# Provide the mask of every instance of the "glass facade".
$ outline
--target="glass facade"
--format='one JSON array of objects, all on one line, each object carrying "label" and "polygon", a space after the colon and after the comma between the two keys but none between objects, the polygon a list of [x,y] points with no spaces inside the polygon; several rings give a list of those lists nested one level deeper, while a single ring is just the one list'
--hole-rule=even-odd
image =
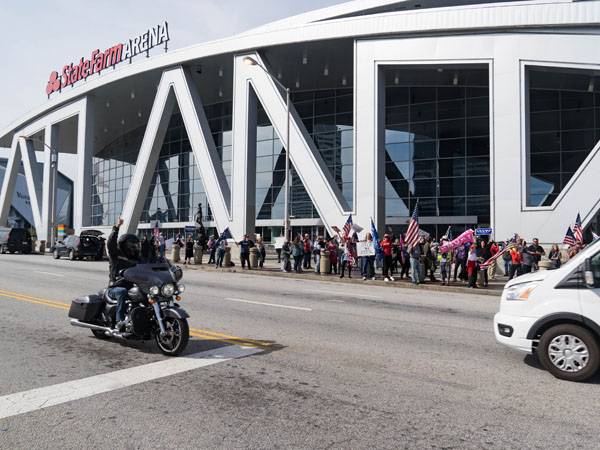
[{"label": "glass facade", "polygon": [[600,77],[595,76],[593,71],[538,67],[527,67],[529,111],[529,168],[527,206],[548,206],[552,204],[588,155],[600,138]]},{"label": "glass facade", "polygon": [[[469,66],[416,67],[406,66],[393,66],[385,69],[385,105],[386,219],[409,217],[418,198],[420,217],[477,216],[477,223],[464,225],[490,225],[489,98],[488,67]],[[440,236],[446,231],[448,224],[423,226],[426,230]]]},{"label": "glass facade", "polygon": [[[352,206],[353,166],[353,120],[352,113],[353,105],[352,90],[348,89],[295,93],[292,100],[302,120],[321,155],[335,182],[342,191],[346,200]],[[257,136],[256,187],[257,219],[274,219],[283,220],[284,210],[285,150],[260,102],[258,106]],[[293,166],[290,171],[290,215],[295,219],[320,218]]]}]

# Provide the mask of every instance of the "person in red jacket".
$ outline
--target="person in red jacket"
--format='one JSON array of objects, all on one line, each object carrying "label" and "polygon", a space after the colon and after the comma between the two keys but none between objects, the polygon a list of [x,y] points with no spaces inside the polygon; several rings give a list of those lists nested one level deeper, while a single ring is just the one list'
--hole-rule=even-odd
[{"label": "person in red jacket", "polygon": [[383,240],[379,243],[382,249],[383,255],[383,274],[385,282],[394,281],[394,277],[389,274],[392,263],[392,242],[390,236],[386,233]]}]

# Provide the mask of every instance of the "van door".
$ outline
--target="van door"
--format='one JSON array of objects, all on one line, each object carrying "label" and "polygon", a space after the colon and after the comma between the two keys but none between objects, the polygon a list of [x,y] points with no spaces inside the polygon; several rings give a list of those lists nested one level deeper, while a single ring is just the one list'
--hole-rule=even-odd
[{"label": "van door", "polygon": [[593,321],[600,326],[600,251],[591,257],[591,265],[594,278],[594,287],[580,289],[580,293],[582,312],[584,316]]}]

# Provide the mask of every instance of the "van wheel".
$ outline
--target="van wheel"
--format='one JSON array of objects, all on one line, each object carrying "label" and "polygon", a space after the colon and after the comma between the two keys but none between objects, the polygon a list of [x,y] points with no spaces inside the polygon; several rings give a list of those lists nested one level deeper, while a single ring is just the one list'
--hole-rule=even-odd
[{"label": "van wheel", "polygon": [[553,327],[544,332],[539,342],[537,350],[538,357],[544,368],[557,378],[572,381],[583,381],[594,375],[600,366],[600,352],[597,341],[591,332],[581,326],[570,324],[561,324]]},{"label": "van wheel", "polygon": [[54,259],[58,259],[60,258],[60,254],[59,254],[58,250],[55,249],[53,252],[53,257]]}]

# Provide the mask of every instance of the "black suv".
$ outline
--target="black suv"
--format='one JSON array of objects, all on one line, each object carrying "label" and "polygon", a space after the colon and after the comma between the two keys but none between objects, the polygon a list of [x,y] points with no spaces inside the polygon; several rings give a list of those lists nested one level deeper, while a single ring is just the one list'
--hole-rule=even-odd
[{"label": "black suv", "polygon": [[27,229],[21,228],[8,228],[0,227],[0,253],[4,254],[5,252],[13,253],[18,252],[24,254],[30,254],[33,249],[33,244],[31,234]]},{"label": "black suv", "polygon": [[88,257],[92,259],[99,260],[103,260],[104,240],[101,236],[102,232],[95,230],[85,230],[78,236],[73,235],[67,236],[63,241],[59,241],[49,250],[52,252],[54,259],[58,259],[64,256],[68,256],[70,260],[81,259]]}]

